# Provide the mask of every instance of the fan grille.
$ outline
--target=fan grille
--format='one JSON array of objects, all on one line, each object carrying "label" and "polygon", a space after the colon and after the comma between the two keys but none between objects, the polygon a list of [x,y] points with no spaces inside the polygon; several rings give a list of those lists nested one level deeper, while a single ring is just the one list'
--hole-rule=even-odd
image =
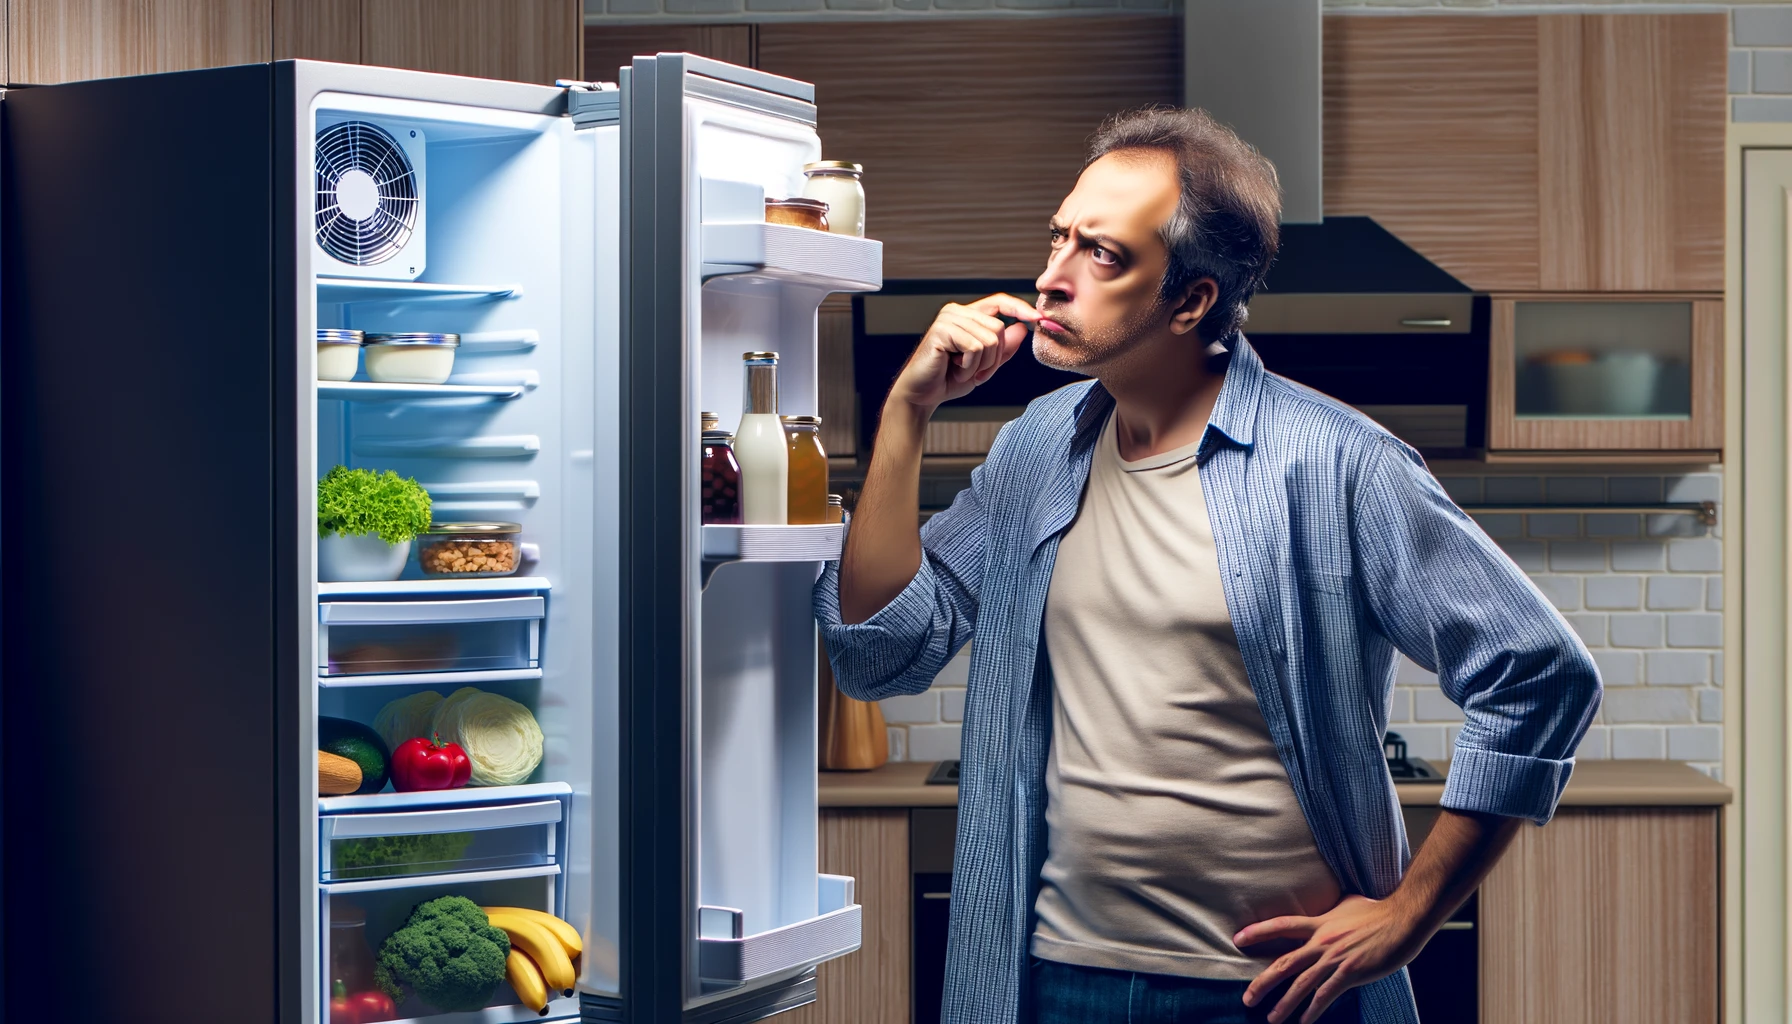
[{"label": "fan grille", "polygon": [[[315,218],[317,242],[324,251],[340,261],[359,266],[375,265],[390,259],[406,245],[413,231],[419,207],[415,174],[407,155],[388,131],[364,121],[348,121],[330,127],[319,134],[316,145],[316,187]],[[338,190],[344,176],[355,170],[368,175],[377,191],[377,205],[359,218],[344,210]]]}]

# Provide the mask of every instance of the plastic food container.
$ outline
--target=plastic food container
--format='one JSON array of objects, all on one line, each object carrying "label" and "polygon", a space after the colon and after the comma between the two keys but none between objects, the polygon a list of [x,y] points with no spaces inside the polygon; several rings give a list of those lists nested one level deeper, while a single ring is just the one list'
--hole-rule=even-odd
[{"label": "plastic food container", "polygon": [[514,575],[519,566],[521,525],[515,523],[497,522],[444,522],[433,524],[421,542],[419,565],[423,575],[438,577],[493,577]]},{"label": "plastic food container", "polygon": [[366,369],[369,380],[385,383],[443,384],[452,374],[455,352],[461,342],[458,334],[411,333],[365,334]]},{"label": "plastic food container", "polygon": [[317,379],[327,381],[350,381],[355,375],[359,366],[360,354],[364,339],[362,331],[339,329],[316,329],[317,358]]},{"label": "plastic food container", "polygon": [[765,199],[765,219],[767,223],[788,225],[824,231],[828,230],[828,203],[819,200],[804,198]]}]

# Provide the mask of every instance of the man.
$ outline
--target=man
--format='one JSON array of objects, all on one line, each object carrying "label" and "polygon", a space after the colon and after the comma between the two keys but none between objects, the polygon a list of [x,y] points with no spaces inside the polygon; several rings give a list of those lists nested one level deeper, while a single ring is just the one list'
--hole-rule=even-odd
[{"label": "man", "polygon": [[[966,707],[944,1019],[952,1024],[1417,1021],[1403,967],[1484,877],[1522,819],[1549,819],[1601,694],[1590,655],[1524,576],[1445,495],[1414,452],[1349,407],[1267,372],[1239,330],[1276,251],[1280,194],[1269,162],[1200,111],[1150,110],[1114,118],[1097,133],[1080,179],[1050,222],[1050,251],[1036,308],[1003,294],[943,309],[892,387],[844,556],[817,585],[817,607],[840,687],[862,700],[923,691],[956,650],[975,639]],[[1003,430],[969,490],[917,532],[921,438],[932,411],[989,379],[1027,338],[1039,360],[1096,378],[1049,393]],[[1437,673],[1442,690],[1465,710],[1436,825],[1411,863],[1382,749],[1396,650]]]}]

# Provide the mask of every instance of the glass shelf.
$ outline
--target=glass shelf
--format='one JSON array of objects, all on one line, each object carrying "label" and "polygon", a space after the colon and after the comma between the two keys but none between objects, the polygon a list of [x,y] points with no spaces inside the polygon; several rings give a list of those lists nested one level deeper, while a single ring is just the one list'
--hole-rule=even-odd
[{"label": "glass shelf", "polygon": [[376,402],[417,400],[481,398],[504,400],[520,397],[527,389],[524,384],[504,385],[476,385],[396,383],[384,383],[365,381],[319,381],[317,385],[318,398],[351,401]]},{"label": "glass shelf", "polygon": [[522,296],[522,287],[517,284],[462,284],[372,280],[351,278],[318,277],[316,281],[316,302],[330,304],[379,303],[406,303],[449,300],[456,301],[509,299]]}]

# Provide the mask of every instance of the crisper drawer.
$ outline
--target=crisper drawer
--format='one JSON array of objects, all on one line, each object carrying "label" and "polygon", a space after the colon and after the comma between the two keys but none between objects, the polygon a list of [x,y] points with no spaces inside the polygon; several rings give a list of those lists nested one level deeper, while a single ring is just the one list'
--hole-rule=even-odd
[{"label": "crisper drawer", "polygon": [[819,964],[857,950],[861,942],[861,907],[854,902],[854,878],[824,874],[818,876],[818,917],[750,936],[742,935],[743,914],[729,907],[699,907],[699,976],[706,985],[734,986],[776,974]]},{"label": "crisper drawer", "polygon": [[545,597],[536,595],[457,600],[387,601],[320,601],[319,664],[324,676],[426,672],[536,669],[540,668],[541,626],[545,613]]},{"label": "crisper drawer", "polygon": [[499,791],[455,790],[438,793],[381,794],[320,800],[320,876],[325,885],[453,874],[555,871],[563,860],[571,791],[562,783],[504,788],[504,798],[492,799]]}]

